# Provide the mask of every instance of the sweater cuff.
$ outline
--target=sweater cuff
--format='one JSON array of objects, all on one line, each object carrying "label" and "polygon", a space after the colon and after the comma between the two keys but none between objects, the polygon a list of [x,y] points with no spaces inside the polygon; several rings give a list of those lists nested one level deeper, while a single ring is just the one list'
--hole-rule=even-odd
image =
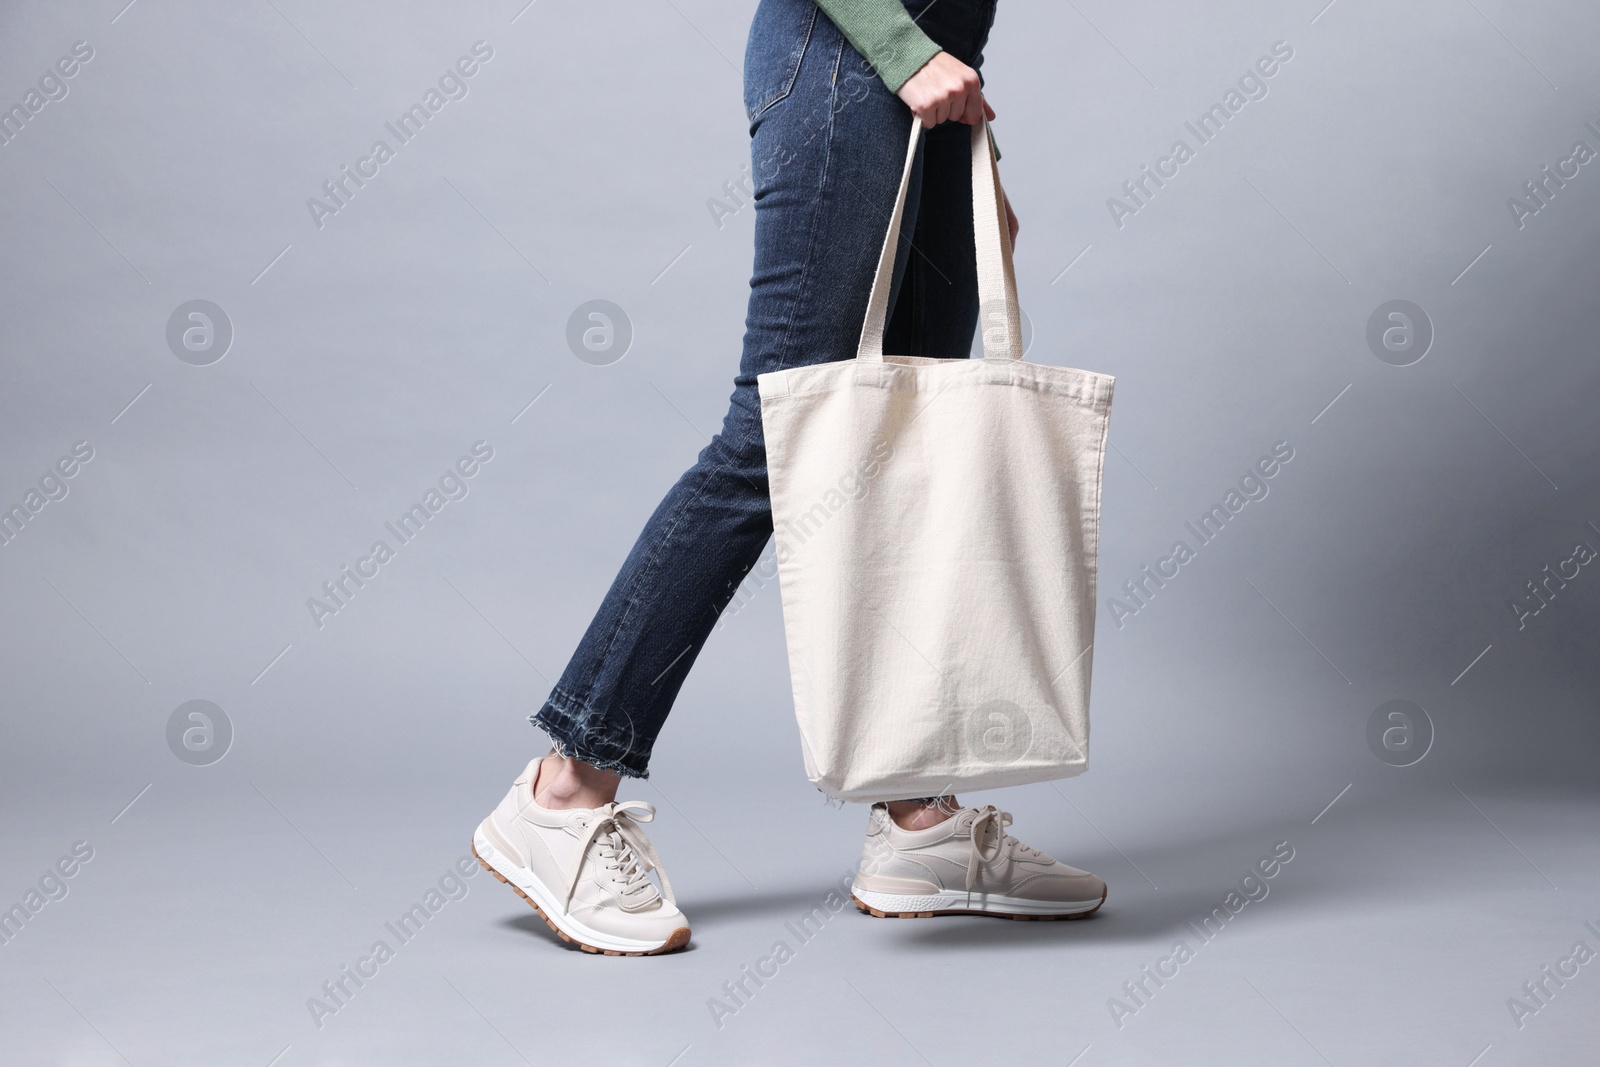
[{"label": "sweater cuff", "polygon": [[898,2],[886,3],[881,0],[833,0],[823,6],[836,25],[853,27],[870,26],[875,30],[870,40],[851,40],[891,92],[895,92],[942,49],[926,35]]},{"label": "sweater cuff", "polygon": [[907,17],[906,23],[908,32],[903,35],[897,34],[892,40],[894,49],[886,60],[874,63],[876,70],[888,89],[897,93],[902,86],[937,54],[943,50],[923,34]]}]

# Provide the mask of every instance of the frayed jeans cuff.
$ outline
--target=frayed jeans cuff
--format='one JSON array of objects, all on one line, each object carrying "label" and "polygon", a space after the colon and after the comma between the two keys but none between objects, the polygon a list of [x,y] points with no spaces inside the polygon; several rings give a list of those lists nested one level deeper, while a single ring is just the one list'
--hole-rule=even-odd
[{"label": "frayed jeans cuff", "polygon": [[583,707],[557,690],[553,690],[547,701],[528,721],[548,735],[557,753],[566,758],[575,758],[598,769],[613,772],[625,777],[648,779],[648,754],[637,753],[626,743],[622,743],[611,737],[612,727],[603,717]]}]

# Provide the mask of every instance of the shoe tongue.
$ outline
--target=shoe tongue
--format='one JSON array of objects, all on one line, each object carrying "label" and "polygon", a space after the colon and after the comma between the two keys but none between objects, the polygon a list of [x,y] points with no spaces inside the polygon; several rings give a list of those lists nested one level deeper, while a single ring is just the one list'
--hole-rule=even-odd
[{"label": "shoe tongue", "polygon": [[[630,883],[623,869],[626,863],[619,863],[618,868],[605,870],[602,877],[610,881],[619,898],[634,906],[642,906],[656,898],[658,892],[653,882],[640,871],[637,883]],[[637,868],[640,859],[633,853],[632,847],[615,829],[598,834],[593,845],[597,860],[604,862],[603,858],[609,854],[620,860],[631,859]]]},{"label": "shoe tongue", "polygon": [[628,847],[615,831],[608,831],[597,835],[591,846],[599,857],[622,857]]}]

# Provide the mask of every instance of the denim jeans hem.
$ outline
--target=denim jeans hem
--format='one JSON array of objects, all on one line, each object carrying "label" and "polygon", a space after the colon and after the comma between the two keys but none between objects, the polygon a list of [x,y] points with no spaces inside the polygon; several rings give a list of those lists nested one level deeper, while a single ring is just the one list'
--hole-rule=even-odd
[{"label": "denim jeans hem", "polygon": [[630,748],[596,736],[596,726],[607,721],[606,717],[584,708],[557,688],[552,691],[545,704],[528,721],[547,734],[558,754],[565,758],[576,758],[598,769],[613,772],[625,777],[648,779],[648,754],[641,755]]}]

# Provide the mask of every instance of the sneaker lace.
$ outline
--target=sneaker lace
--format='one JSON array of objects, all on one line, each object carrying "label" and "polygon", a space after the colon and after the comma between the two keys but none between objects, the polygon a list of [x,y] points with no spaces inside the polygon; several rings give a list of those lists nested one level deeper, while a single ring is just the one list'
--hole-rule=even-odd
[{"label": "sneaker lace", "polygon": [[1029,858],[1042,857],[1042,852],[1024,844],[1004,830],[1013,823],[1012,813],[1002,811],[992,804],[979,809],[971,824],[971,848],[966,876],[966,891],[975,891],[980,867],[997,859],[1008,850]]},{"label": "sneaker lace", "polygon": [[[587,853],[591,844],[598,844],[597,855],[603,869],[616,872],[622,884],[614,891],[623,910],[633,911],[648,905],[653,898],[655,888],[646,875],[653,870],[660,876],[662,892],[669,903],[676,903],[667,875],[653,846],[638,825],[652,821],[655,815],[654,805],[641,801],[612,802],[595,809],[583,828],[579,857]],[[568,884],[564,906],[569,908],[583,867],[581,858]]]}]

